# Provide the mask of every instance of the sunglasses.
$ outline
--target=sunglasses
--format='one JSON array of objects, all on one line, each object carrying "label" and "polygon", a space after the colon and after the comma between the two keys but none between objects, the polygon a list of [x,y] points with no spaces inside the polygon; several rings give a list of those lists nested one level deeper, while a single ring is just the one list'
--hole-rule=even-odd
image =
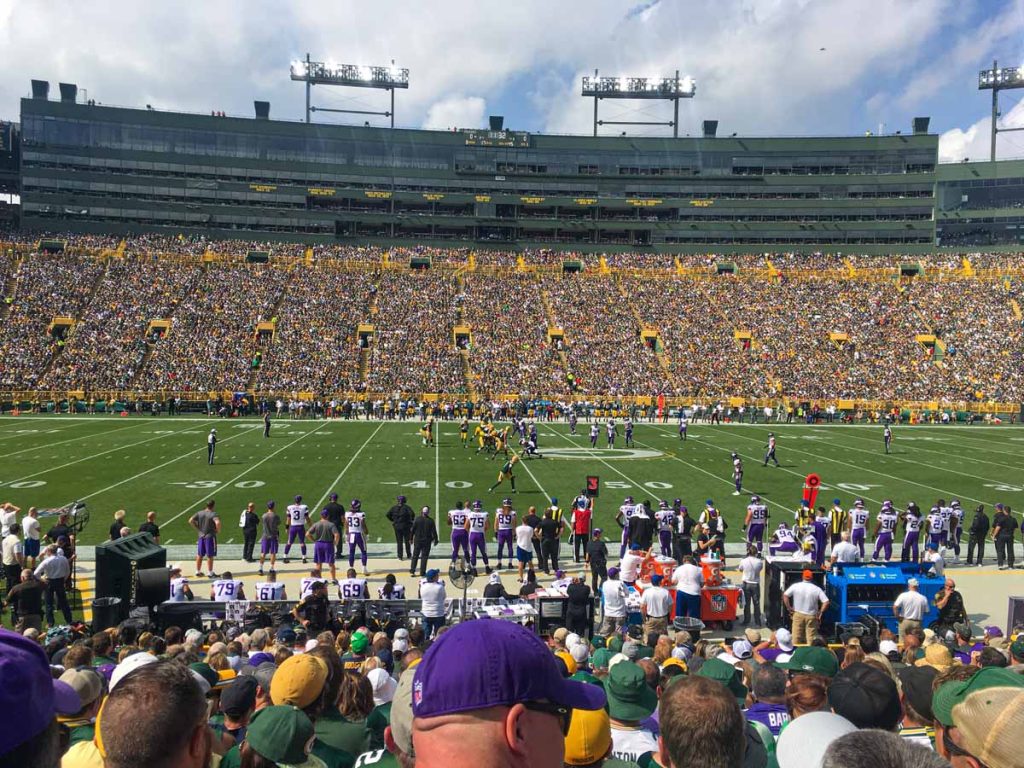
[{"label": "sunglasses", "polygon": [[556,716],[560,719],[563,736],[567,736],[570,728],[572,717],[572,709],[554,703],[546,702],[531,701],[529,702],[523,702],[523,706],[528,710]]}]

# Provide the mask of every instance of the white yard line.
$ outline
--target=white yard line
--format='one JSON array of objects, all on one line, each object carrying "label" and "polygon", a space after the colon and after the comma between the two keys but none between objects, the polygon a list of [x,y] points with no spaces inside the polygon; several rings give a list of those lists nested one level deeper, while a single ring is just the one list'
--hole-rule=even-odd
[{"label": "white yard line", "polygon": [[365,448],[372,440],[384,425],[386,423],[382,420],[377,427],[351,457],[348,462],[314,506],[314,511],[319,509],[321,505],[341,480],[351,466]]},{"label": "white yard line", "polygon": [[[231,479],[222,483],[219,488],[226,488],[239,480],[255,469],[302,440],[314,434],[327,425],[328,421],[323,421],[320,425],[313,429],[305,432],[300,436],[255,463]],[[198,500],[161,524],[167,525],[176,520],[207,501],[213,493],[208,493]],[[218,489],[211,489],[214,493]]]},{"label": "white yard line", "polygon": [[[652,494],[659,502],[665,500],[656,493],[658,492],[636,481],[601,457],[600,449],[584,447],[588,454],[629,482],[638,489],[643,489],[643,492]],[[568,436],[556,430],[555,434],[568,442],[575,447],[576,443]]]},{"label": "white yard line", "polygon": [[440,458],[439,449],[441,433],[440,425],[438,423],[435,439],[435,504],[434,511],[436,520],[440,507],[440,479],[439,464]]},{"label": "white yard line", "polygon": [[59,465],[53,466],[38,472],[5,482],[17,482],[35,477],[97,458],[103,456],[114,453],[137,446],[178,435],[187,430],[187,428],[173,431],[140,441],[133,443],[125,444],[109,450],[98,453],[94,453],[82,458]]},{"label": "white yard line", "polygon": [[[907,444],[900,446],[905,451],[912,451],[916,453],[926,453],[937,454],[956,461],[966,461],[1007,468],[1019,472],[1022,464],[1011,465],[989,460],[984,458],[974,458],[961,452],[955,453],[925,448],[920,440],[915,440],[913,434],[906,437]],[[937,438],[928,438],[927,442],[935,444],[950,445],[958,445],[957,443],[944,441]],[[896,455],[889,455],[892,460],[908,462],[908,461],[925,466],[933,466],[910,459],[903,459]],[[877,445],[883,441],[856,435],[850,435],[846,437],[858,440],[869,440]],[[1024,454],[1014,454],[998,451],[983,451],[1003,455],[1013,455],[1024,461]],[[980,450],[974,446],[965,446],[960,442],[959,447],[975,451]],[[901,443],[901,437],[894,434],[893,445]],[[944,467],[934,467],[932,468],[955,472],[955,470],[948,470]],[[975,478],[986,480],[988,478]],[[871,453],[875,452],[865,451]]]},{"label": "white yard line", "polygon": [[103,432],[84,435],[78,437],[25,449],[4,454],[4,458],[8,458],[14,456],[39,450],[45,450],[56,446],[94,437],[101,437],[110,434],[143,426],[142,422],[129,426]]},{"label": "white yard line", "polygon": [[[111,485],[87,495],[79,497],[77,500],[84,500],[95,497],[115,488],[151,473],[157,470],[181,460],[206,448],[205,442],[202,447],[193,449],[160,464],[152,467]],[[243,432],[223,439],[218,441],[218,445],[225,443],[247,434]]]}]

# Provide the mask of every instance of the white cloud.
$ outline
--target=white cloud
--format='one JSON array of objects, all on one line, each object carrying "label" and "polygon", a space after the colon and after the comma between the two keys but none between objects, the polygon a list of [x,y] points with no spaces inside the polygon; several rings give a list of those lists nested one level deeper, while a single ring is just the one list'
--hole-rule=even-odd
[{"label": "white cloud", "polygon": [[[961,162],[965,157],[973,161],[986,160],[990,157],[991,147],[991,117],[986,116],[964,129],[958,127],[942,133],[939,140],[939,162]],[[1024,156],[1024,132],[997,134],[997,158],[1002,159]],[[1022,99],[1000,118],[998,124],[1000,128],[1013,128],[1024,127],[1024,99]]]},{"label": "white cloud", "polygon": [[484,126],[484,116],[486,109],[486,101],[479,97],[472,97],[457,96],[444,99],[434,103],[428,108],[426,117],[422,125],[423,129],[438,130],[450,130],[456,128],[478,128]]}]

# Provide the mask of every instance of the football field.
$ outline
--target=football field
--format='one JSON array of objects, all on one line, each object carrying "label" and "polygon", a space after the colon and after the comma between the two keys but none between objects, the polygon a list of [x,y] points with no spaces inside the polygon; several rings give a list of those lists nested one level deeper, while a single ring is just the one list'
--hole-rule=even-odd
[{"label": "football field", "polygon": [[[0,501],[49,509],[79,500],[87,503],[92,519],[81,539],[84,544],[104,541],[115,509],[127,510],[126,524],[135,531],[149,510],[156,510],[165,546],[195,543],[186,520],[212,498],[222,519],[221,544],[241,544],[238,513],[251,500],[261,512],[269,499],[276,500],[280,514],[297,493],[315,511],[336,491],[342,504],[359,497],[368,516],[370,550],[391,552],[392,532],[383,514],[401,493],[416,510],[425,505],[441,510],[439,530],[443,543],[447,538],[444,513],[456,501],[481,499],[491,511],[512,491],[507,482],[491,493],[502,460],[475,454],[475,446],[462,447],[456,422],[440,422],[436,447],[422,446],[418,422],[275,420],[270,438],[263,438],[261,421],[194,417],[44,416],[0,417]],[[729,542],[737,541],[750,492],[768,501],[774,521],[791,520],[807,473],[819,473],[822,483],[818,504],[828,507],[837,496],[847,507],[859,496],[875,514],[882,499],[891,498],[900,509],[913,500],[926,511],[937,498],[959,498],[969,514],[975,505],[1003,502],[1018,510],[1024,507],[1024,430],[1011,426],[894,426],[893,454],[885,456],[880,425],[690,425],[687,441],[680,441],[675,423],[635,425],[635,444],[627,448],[620,433],[614,449],[605,448],[603,424],[597,450],[590,447],[587,422],[581,420],[575,437],[564,423],[538,423],[540,459],[523,460],[515,469],[517,489],[513,503],[522,515],[530,505],[543,509],[554,496],[566,510],[589,474],[601,478],[595,518],[611,539],[619,536],[612,516],[625,495],[653,502],[680,498],[695,515],[709,498],[727,515]],[[742,456],[745,470],[742,496],[733,495],[732,451]],[[768,431],[777,433],[779,467],[762,465]],[[206,434],[215,426],[219,439],[214,466],[207,464]]]}]

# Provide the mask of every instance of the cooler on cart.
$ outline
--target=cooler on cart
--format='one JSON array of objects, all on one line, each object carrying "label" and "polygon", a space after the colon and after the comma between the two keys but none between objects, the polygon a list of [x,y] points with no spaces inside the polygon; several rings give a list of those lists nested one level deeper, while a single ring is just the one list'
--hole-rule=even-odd
[{"label": "cooler on cart", "polygon": [[701,594],[701,619],[705,624],[718,623],[728,630],[732,628],[732,624],[737,618],[740,595],[742,591],[740,587],[724,583],[722,572],[725,563],[716,557],[701,557],[701,565],[705,582]]}]

